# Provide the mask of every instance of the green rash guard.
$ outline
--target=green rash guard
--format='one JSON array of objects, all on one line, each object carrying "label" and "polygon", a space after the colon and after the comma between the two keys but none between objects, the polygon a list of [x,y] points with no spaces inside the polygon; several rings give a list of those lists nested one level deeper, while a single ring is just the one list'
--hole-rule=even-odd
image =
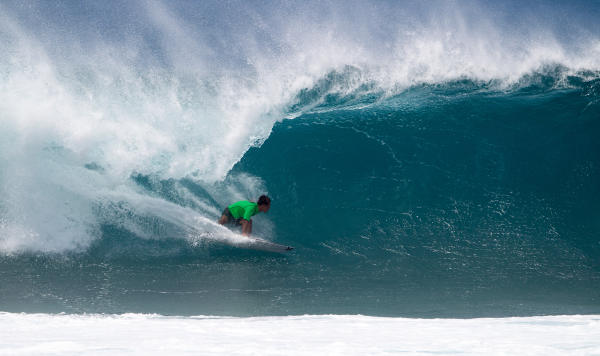
[{"label": "green rash guard", "polygon": [[236,220],[241,218],[250,221],[251,217],[255,215],[259,212],[258,208],[258,204],[253,202],[247,201],[239,201],[227,207],[231,214]]}]

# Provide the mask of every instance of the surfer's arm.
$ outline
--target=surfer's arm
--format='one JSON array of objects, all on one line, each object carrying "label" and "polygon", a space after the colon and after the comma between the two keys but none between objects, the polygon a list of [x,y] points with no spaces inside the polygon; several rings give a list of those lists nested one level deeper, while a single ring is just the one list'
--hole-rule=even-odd
[{"label": "surfer's arm", "polygon": [[242,228],[242,235],[247,236],[248,236],[251,234],[252,230],[252,221],[250,220],[243,219],[241,220]]}]

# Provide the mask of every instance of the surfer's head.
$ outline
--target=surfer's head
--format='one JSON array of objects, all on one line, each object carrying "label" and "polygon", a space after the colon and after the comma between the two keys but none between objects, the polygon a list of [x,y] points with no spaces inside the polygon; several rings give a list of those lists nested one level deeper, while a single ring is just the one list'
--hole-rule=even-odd
[{"label": "surfer's head", "polygon": [[258,200],[258,203],[257,201],[259,211],[267,213],[266,212],[269,210],[271,201],[269,197],[265,195],[261,195]]}]

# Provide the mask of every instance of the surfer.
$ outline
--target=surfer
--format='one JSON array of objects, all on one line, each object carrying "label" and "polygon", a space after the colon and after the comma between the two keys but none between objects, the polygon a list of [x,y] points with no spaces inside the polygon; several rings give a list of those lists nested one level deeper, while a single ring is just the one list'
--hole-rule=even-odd
[{"label": "surfer", "polygon": [[242,235],[249,236],[252,231],[252,221],[251,217],[261,212],[267,213],[270,208],[270,198],[265,195],[261,195],[256,203],[245,200],[239,201],[225,208],[218,222],[221,225],[229,224],[242,227]]}]

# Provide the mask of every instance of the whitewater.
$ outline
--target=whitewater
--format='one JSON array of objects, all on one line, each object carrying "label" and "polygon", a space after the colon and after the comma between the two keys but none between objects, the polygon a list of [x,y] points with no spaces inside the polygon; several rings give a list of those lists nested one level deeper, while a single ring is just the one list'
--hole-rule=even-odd
[{"label": "whitewater", "polygon": [[[14,326],[10,333],[3,332],[0,350],[14,355],[52,354],[69,355],[136,354],[143,355],[166,354],[182,354],[273,355],[277,354],[296,355],[326,354],[331,355],[373,355],[406,354],[419,355],[435,353],[444,354],[497,355],[509,354],[530,355],[595,354],[600,350],[597,340],[599,333],[598,318],[578,316],[563,317],[455,320],[433,320],[377,318],[362,316],[315,316],[236,318],[202,317],[182,318],[132,314],[117,316],[103,316],[95,315],[79,316],[19,315],[2,313],[0,317],[3,323],[11,322]],[[330,330],[324,335],[321,330]]]},{"label": "whitewater", "polygon": [[115,316],[93,315],[59,315],[31,314],[27,315],[0,313],[0,323],[13,325],[11,330],[0,330],[0,352],[13,355],[81,355],[129,354],[134,355],[192,354],[223,355],[304,355],[324,354],[331,355],[389,355],[398,354],[421,355],[438,354],[493,355],[592,355],[600,353],[600,316],[562,316],[496,319],[416,319],[337,315],[241,318],[231,318],[200,316],[183,318],[152,315],[130,314]]},{"label": "whitewater", "polygon": [[[447,354],[600,355],[600,40],[600,6],[594,1],[553,2],[485,1],[309,1],[305,2],[179,1],[5,1],[0,4],[0,353],[9,355],[58,354]],[[253,237],[295,247],[291,252],[277,253],[253,249],[254,241],[216,223],[224,207],[240,199],[256,200],[262,193],[272,197],[271,211],[253,217]]]}]

